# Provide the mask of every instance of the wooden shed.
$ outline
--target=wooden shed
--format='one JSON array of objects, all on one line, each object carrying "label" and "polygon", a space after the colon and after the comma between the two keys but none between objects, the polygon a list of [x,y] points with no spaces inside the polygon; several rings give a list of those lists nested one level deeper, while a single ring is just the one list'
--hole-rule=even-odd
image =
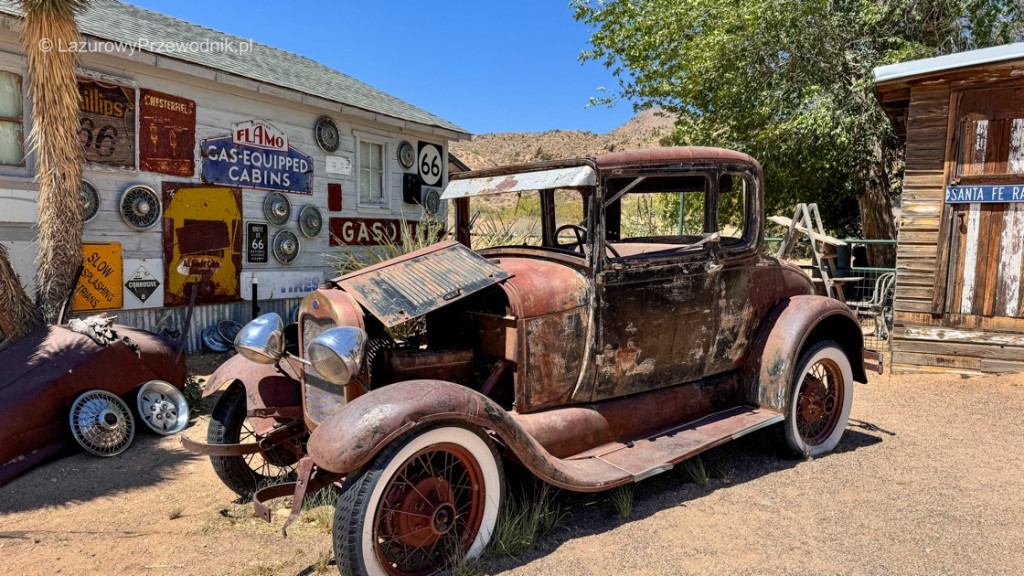
[{"label": "wooden shed", "polygon": [[973,374],[1024,371],[1024,291],[1021,287],[1024,264],[1024,42],[877,68],[875,72],[877,94],[906,148],[906,168],[901,205],[892,345],[893,371],[941,371]]}]

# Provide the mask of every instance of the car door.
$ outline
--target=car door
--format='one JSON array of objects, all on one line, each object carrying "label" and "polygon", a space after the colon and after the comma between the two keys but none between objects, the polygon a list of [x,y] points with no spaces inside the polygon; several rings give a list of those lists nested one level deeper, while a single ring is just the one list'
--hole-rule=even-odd
[{"label": "car door", "polygon": [[629,205],[631,198],[624,196],[619,207],[606,208],[607,239],[611,249],[605,248],[606,264],[597,274],[598,335],[595,359],[595,385],[592,401],[651,390],[698,379],[704,375],[707,355],[714,339],[716,296],[720,291],[720,266],[714,244],[702,238],[709,207],[706,201],[707,192],[690,193],[686,198],[701,198],[694,202],[679,200],[680,210],[693,203],[685,227],[682,217],[674,234],[664,234],[666,226],[676,227],[670,213],[666,224],[666,205],[664,196],[656,196],[650,203],[653,209],[655,226],[639,235],[631,234],[629,229],[638,225],[626,222],[642,211],[632,206],[642,206],[642,199]]}]

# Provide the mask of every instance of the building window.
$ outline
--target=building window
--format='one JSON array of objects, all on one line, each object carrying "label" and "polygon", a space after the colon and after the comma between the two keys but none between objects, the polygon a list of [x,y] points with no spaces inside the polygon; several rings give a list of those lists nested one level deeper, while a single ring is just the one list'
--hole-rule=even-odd
[{"label": "building window", "polygon": [[385,206],[387,202],[386,192],[387,188],[386,177],[386,148],[384,144],[359,138],[358,150],[359,154],[359,171],[358,180],[359,200],[361,204],[376,206]]},{"label": "building window", "polygon": [[23,133],[23,104],[21,76],[8,72],[0,71],[0,165],[20,166],[24,164]]},{"label": "building window", "polygon": [[1006,182],[1006,176],[1013,176],[1018,180],[1024,173],[1024,87],[1010,87],[963,91],[959,109],[957,164],[956,176],[964,183]]}]

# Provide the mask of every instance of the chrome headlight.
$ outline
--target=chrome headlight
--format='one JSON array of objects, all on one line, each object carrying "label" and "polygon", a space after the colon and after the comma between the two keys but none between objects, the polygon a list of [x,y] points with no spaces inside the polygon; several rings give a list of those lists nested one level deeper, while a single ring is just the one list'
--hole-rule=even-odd
[{"label": "chrome headlight", "polygon": [[234,346],[238,353],[251,361],[263,364],[272,364],[278,361],[284,354],[285,344],[283,335],[284,325],[283,321],[277,313],[269,313],[260,316],[246,324],[239,332],[234,341]]},{"label": "chrome headlight", "polygon": [[334,384],[345,385],[357,374],[361,371],[365,348],[368,338],[367,333],[361,329],[354,327],[336,327],[325,331],[309,343],[306,352],[308,360],[316,372],[324,379]]}]

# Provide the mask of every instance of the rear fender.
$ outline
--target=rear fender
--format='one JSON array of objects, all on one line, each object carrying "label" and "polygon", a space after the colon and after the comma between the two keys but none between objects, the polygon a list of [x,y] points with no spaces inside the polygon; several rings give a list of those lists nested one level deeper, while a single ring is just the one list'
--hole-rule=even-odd
[{"label": "rear fender", "polygon": [[834,340],[843,348],[851,364],[854,380],[863,383],[867,381],[863,363],[863,337],[856,318],[846,305],[835,299],[812,295],[798,295],[784,300],[777,304],[764,321],[744,369],[748,381],[747,401],[763,408],[785,412],[788,406],[789,395],[795,369],[801,353],[806,346],[823,339]]},{"label": "rear fender", "polygon": [[581,491],[600,491],[632,481],[632,475],[590,470],[584,461],[569,461],[556,458],[520,427],[511,414],[482,394],[458,384],[436,380],[414,380],[390,385],[360,396],[325,420],[311,435],[307,448],[315,463],[321,468],[333,473],[348,474],[366,465],[380,450],[406,433],[435,422],[462,423],[490,431],[512,454],[538,477],[558,487]]},{"label": "rear fender", "polygon": [[[301,404],[301,386],[299,381],[291,374],[283,369],[284,364],[276,365],[261,364],[253,362],[240,355],[236,355],[220,366],[204,385],[202,397],[207,397],[231,383],[245,387],[247,406],[247,410],[299,408]],[[251,421],[257,432],[263,434],[273,428],[274,420],[270,418],[253,418]]]}]

